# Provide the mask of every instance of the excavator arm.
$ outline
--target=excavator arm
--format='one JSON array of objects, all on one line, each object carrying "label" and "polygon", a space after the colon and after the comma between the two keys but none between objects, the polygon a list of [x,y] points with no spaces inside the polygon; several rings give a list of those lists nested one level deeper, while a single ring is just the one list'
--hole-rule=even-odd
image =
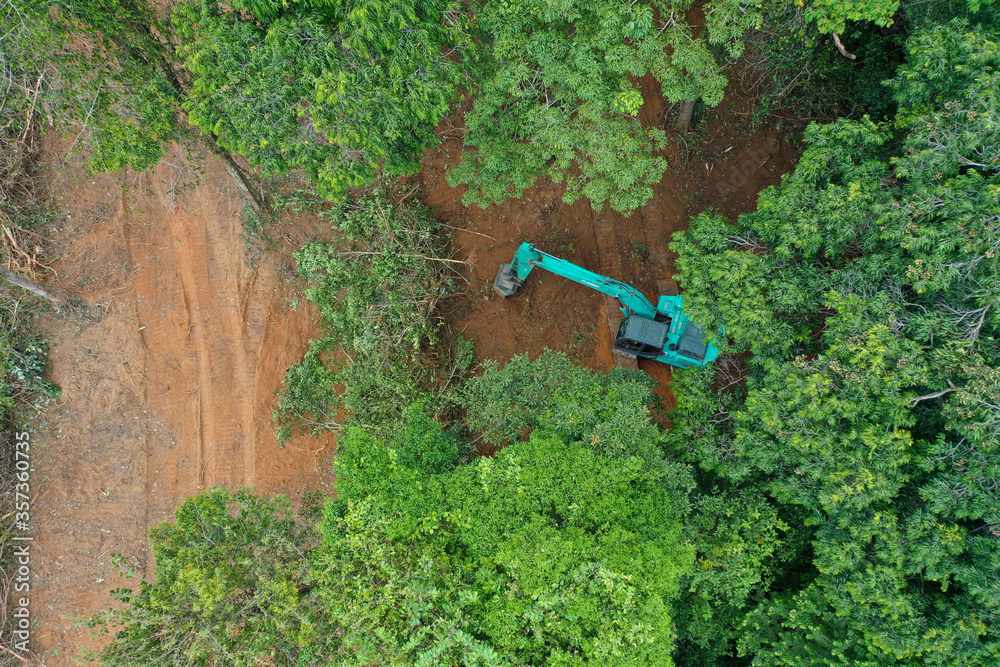
[{"label": "excavator arm", "polygon": [[534,268],[539,267],[615,298],[624,315],[612,344],[614,349],[628,356],[648,358],[677,367],[702,366],[715,360],[720,352],[706,338],[703,333],[683,312],[682,296],[676,294],[661,296],[656,307],[632,286],[611,278],[594,273],[568,261],[537,250],[532,244],[525,242],[518,249],[510,263],[501,265],[493,287],[503,298],[515,295]]},{"label": "excavator arm", "polygon": [[648,299],[632,286],[611,278],[597,274],[566,260],[548,254],[535,248],[532,244],[525,242],[519,248],[510,264],[502,264],[493,287],[503,298],[515,295],[535,266],[541,268],[589,287],[607,295],[614,297],[625,315],[637,315],[650,320],[657,319],[657,310]]}]

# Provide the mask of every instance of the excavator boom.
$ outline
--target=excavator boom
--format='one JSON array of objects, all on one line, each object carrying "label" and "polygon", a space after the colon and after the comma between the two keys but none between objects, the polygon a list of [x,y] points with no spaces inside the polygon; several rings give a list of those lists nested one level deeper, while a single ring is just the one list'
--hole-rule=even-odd
[{"label": "excavator boom", "polygon": [[680,295],[661,296],[656,307],[634,287],[620,281],[592,272],[566,260],[542,252],[529,243],[522,243],[510,263],[501,265],[493,287],[503,298],[515,295],[534,268],[539,267],[615,298],[625,317],[620,325],[612,347],[630,356],[648,358],[681,368],[710,363],[718,357],[719,351],[707,341],[703,333],[684,313]]},{"label": "excavator boom", "polygon": [[536,266],[584,285],[615,298],[626,315],[635,314],[648,319],[655,319],[656,309],[648,299],[632,286],[611,278],[597,274],[568,261],[551,255],[535,248],[532,244],[525,242],[518,249],[511,263],[502,265],[494,284],[494,288],[501,296],[508,297],[515,294]]}]

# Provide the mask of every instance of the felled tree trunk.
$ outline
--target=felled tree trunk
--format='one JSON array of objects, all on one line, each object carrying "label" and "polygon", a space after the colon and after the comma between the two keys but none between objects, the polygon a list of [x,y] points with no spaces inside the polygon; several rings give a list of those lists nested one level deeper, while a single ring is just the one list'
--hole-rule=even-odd
[{"label": "felled tree trunk", "polygon": [[251,198],[251,202],[258,212],[263,213],[266,211],[264,198],[262,192],[258,192],[256,188],[252,183],[250,178],[235,160],[230,152],[218,145],[216,135],[213,134],[209,143],[214,152],[226,161],[229,172],[236,180],[241,189]]},{"label": "felled tree trunk", "polygon": [[57,291],[45,287],[4,268],[0,267],[0,276],[11,284],[22,288],[51,302],[58,309],[63,306],[67,306],[73,304],[73,299],[67,295]]},{"label": "felled tree trunk", "polygon": [[694,100],[687,100],[682,103],[680,115],[674,129],[678,132],[682,133],[686,133],[690,131],[690,126],[696,101]]}]

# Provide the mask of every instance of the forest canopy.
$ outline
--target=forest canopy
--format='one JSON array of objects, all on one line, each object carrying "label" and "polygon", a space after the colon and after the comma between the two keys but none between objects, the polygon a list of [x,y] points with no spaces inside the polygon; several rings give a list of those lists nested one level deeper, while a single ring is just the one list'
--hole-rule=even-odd
[{"label": "forest canopy", "polygon": [[[287,376],[275,421],[284,430],[338,431],[337,496],[293,512],[286,499],[215,489],[185,501],[172,522],[152,531],[157,576],[115,592],[119,606],[90,620],[115,634],[96,657],[106,665],[506,665],[991,666],[1000,663],[1000,259],[1000,26],[991,3],[826,2],[540,2],[505,0],[460,5],[442,0],[179,2],[165,20],[143,3],[9,0],[1,6],[5,99],[21,118],[30,109],[75,126],[94,170],[155,165],[166,143],[184,136],[183,116],[220,151],[240,154],[267,176],[303,169],[335,207],[324,209],[342,244],[307,244],[295,257],[326,332]],[[746,33],[759,27],[777,35],[771,49],[797,43],[781,66],[819,67],[814,86],[833,70],[817,54],[817,34],[840,65],[838,85],[855,86],[858,113],[808,125],[798,166],[735,221],[701,210],[673,240],[686,312],[725,352],[717,366],[673,371],[670,387],[678,406],[664,411],[644,374],[587,371],[558,353],[483,364],[472,378],[469,344],[443,345],[436,307],[462,282],[432,213],[363,189],[383,177],[413,174],[443,118],[461,119],[464,149],[449,179],[467,187],[465,202],[485,206],[520,196],[541,177],[565,185],[565,199],[628,212],[646,204],[665,171],[666,130],[640,120],[646,82],[672,103],[718,104],[726,92],[727,62],[742,55]],[[6,345],[6,410],[17,393],[44,393],[41,345],[26,337]],[[853,65],[843,41],[887,42],[877,66]],[[338,349],[360,364],[333,360]]]},{"label": "forest canopy", "polygon": [[[759,1],[718,0],[696,7],[689,1],[625,3],[615,1],[546,3],[493,0],[465,4],[444,0],[392,0],[351,4],[324,0],[180,1],[165,18],[143,0],[88,3],[75,0],[7,0],[2,4],[6,23],[14,27],[1,38],[6,62],[25,60],[25,77],[7,88],[15,95],[43,93],[43,108],[54,120],[82,125],[80,149],[87,147],[94,170],[147,169],[162,156],[165,144],[184,135],[185,122],[201,131],[215,148],[241,155],[265,177],[303,169],[324,196],[340,201],[351,188],[372,185],[379,177],[415,174],[422,151],[438,142],[434,128],[471,95],[471,107],[464,115],[462,158],[448,176],[451,183],[468,185],[465,202],[487,206],[518,196],[542,177],[564,184],[567,203],[585,195],[594,206],[628,213],[645,204],[668,166],[661,153],[667,137],[659,125],[638,118],[644,100],[639,80],[648,75],[668,103],[718,105],[727,86],[726,63],[742,54],[746,34],[761,27],[771,6]],[[878,21],[887,4],[878,2],[848,18]],[[811,5],[798,13],[803,22],[824,14]]]},{"label": "forest canopy", "polygon": [[371,184],[379,173],[397,175],[415,172],[420,151],[435,142],[434,127],[455,103],[464,75],[457,58],[468,49],[469,37],[461,25],[463,13],[457,3],[435,0],[342,3],[338,2],[234,2],[228,10],[212,0],[193,0],[177,4],[171,15],[179,42],[177,53],[193,81],[182,102],[192,124],[218,136],[221,145],[243,155],[269,173],[282,174],[296,168],[304,169],[330,198],[343,197],[348,188]]},{"label": "forest canopy", "polygon": [[692,317],[712,331],[724,325],[730,351],[749,351],[745,386],[714,391],[711,375],[682,371],[674,388],[680,402],[669,437],[677,452],[720,483],[762,490],[784,510],[797,512],[810,535],[812,574],[796,586],[777,591],[744,617],[737,651],[757,665],[888,664],[990,665],[1000,657],[995,576],[1000,566],[1000,492],[997,462],[1000,443],[997,250],[1000,246],[1000,154],[997,147],[998,33],[993,24],[954,20],[919,31],[907,41],[907,61],[889,84],[899,108],[894,124],[844,120],[807,129],[807,148],[794,173],[761,195],[756,212],[741,216],[734,227],[707,212],[674,240]]},{"label": "forest canopy", "polygon": [[[550,397],[541,414],[554,409],[560,417],[539,420],[530,434],[505,448],[496,456],[461,464],[469,444],[428,416],[420,404],[410,407],[397,434],[386,440],[355,427],[343,434],[336,463],[338,498],[327,501],[320,525],[298,530],[285,505],[244,492],[214,490],[188,500],[178,512],[177,521],[154,531],[158,580],[116,594],[127,606],[93,619],[94,623],[123,623],[125,627],[99,656],[103,665],[212,664],[222,635],[229,664],[256,664],[264,655],[273,665],[322,664],[455,664],[491,666],[545,664],[670,665],[675,632],[670,609],[692,567],[696,550],[681,528],[693,482],[688,466],[666,460],[655,445],[661,436],[651,423],[626,435],[612,419],[618,414],[645,415],[652,396],[648,382],[637,373],[612,376],[582,369],[551,352],[533,363],[521,358],[506,368],[487,371],[475,386],[495,386],[514,374],[528,385],[543,383],[548,371],[567,377],[575,393]],[[496,393],[484,404],[472,388],[467,409],[492,422],[518,395]],[[603,433],[619,434],[613,450],[600,445]],[[266,650],[261,642],[282,636]]]}]

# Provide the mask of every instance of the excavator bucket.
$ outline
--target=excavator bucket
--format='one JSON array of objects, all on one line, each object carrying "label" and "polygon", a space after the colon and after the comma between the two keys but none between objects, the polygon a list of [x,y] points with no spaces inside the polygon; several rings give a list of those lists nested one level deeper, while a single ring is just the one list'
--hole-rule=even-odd
[{"label": "excavator bucket", "polygon": [[511,264],[505,263],[500,266],[498,273],[493,286],[496,292],[501,296],[505,298],[516,294],[521,284],[511,275]]}]

